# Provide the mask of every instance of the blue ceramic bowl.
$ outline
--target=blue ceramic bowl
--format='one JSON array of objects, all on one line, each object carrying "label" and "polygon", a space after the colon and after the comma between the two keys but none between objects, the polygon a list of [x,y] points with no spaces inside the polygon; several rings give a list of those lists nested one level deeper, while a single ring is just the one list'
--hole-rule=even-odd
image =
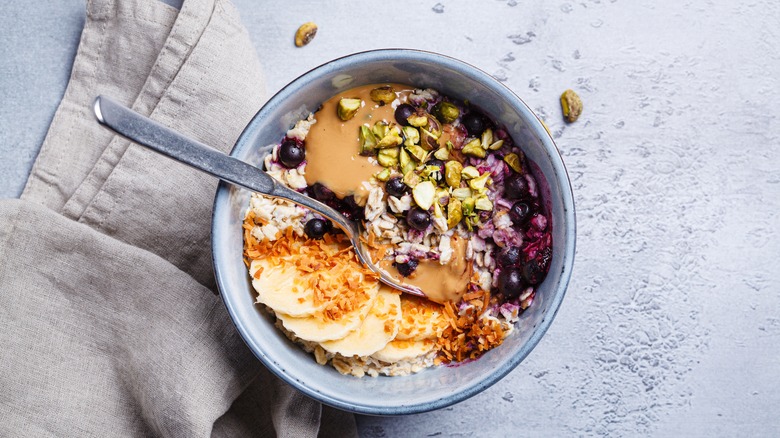
[{"label": "blue ceramic bowl", "polygon": [[522,146],[528,158],[537,165],[537,178],[542,180],[543,194],[551,215],[553,231],[553,257],[549,273],[539,289],[533,304],[521,317],[516,331],[500,346],[488,352],[478,360],[452,367],[438,367],[405,377],[358,378],[341,375],[331,367],[318,365],[312,357],[287,339],[274,325],[273,317],[254,304],[254,294],[242,257],[242,222],[251,196],[248,191],[223,183],[218,187],[213,213],[213,261],[221,296],[236,327],[251,350],[274,374],[310,397],[337,408],[358,413],[378,415],[412,414],[442,408],[464,400],[488,388],[516,367],[535,347],[551,323],[563,299],[571,273],[575,248],[575,215],[572,191],[565,167],[553,140],[528,106],[510,90],[483,71],[450,57],[416,50],[391,49],[364,52],[344,57],[315,68],[287,85],[263,106],[246,128],[232,151],[232,156],[259,166],[269,145],[279,141],[294,122],[316,110],[320,104],[342,90],[371,83],[403,83],[422,88],[432,87],[445,95],[469,101],[505,127],[516,142]]}]

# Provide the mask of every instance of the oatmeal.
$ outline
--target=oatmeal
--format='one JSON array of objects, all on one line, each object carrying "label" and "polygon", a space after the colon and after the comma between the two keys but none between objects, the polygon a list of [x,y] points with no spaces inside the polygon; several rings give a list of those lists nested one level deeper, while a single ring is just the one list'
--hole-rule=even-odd
[{"label": "oatmeal", "polygon": [[376,264],[400,282],[420,288],[428,299],[403,294],[378,282],[377,275],[360,265],[346,237],[325,218],[289,202],[253,193],[245,221],[245,258],[259,302],[275,315],[279,329],[313,355],[318,364],[329,364],[342,373],[358,376],[404,375],[435,366],[476,358],[500,344],[513,330],[519,314],[532,304],[537,286],[544,280],[551,258],[551,235],[536,179],[528,170],[528,161],[505,130],[470,105],[440,95],[437,91],[394,84],[377,84],[344,91],[323,103],[320,109],[292,127],[264,161],[266,171],[281,183],[317,199],[363,225],[364,239]]}]

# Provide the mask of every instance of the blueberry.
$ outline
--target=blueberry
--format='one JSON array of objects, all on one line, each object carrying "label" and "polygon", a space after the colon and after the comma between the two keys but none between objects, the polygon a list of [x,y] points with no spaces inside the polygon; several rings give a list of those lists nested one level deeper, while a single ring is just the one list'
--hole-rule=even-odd
[{"label": "blueberry", "polygon": [[335,194],[329,189],[321,183],[316,183],[309,187],[311,193],[314,198],[322,202],[332,201],[335,198]]},{"label": "blueberry", "polygon": [[511,299],[518,297],[524,288],[524,282],[520,272],[516,269],[513,269],[503,269],[498,276],[498,287],[500,292],[506,299]]},{"label": "blueberry", "polygon": [[536,285],[540,283],[544,278],[546,274],[536,259],[533,259],[523,265],[522,270],[522,276],[524,280],[528,283],[532,285]]},{"label": "blueberry", "polygon": [[323,219],[311,219],[305,224],[304,229],[307,236],[312,239],[320,239],[332,228],[332,224],[328,221]]},{"label": "blueberry", "polygon": [[407,277],[411,275],[417,268],[419,263],[417,259],[411,258],[405,263],[393,263],[393,265],[403,277]]},{"label": "blueberry", "polygon": [[398,123],[403,126],[409,126],[408,120],[407,120],[409,116],[413,115],[416,111],[412,105],[408,104],[400,104],[396,109],[394,115],[397,122]]},{"label": "blueberry", "polygon": [[518,201],[513,204],[509,212],[510,218],[515,226],[522,226],[526,224],[533,214],[531,206],[526,202],[522,201]]},{"label": "blueberry", "polygon": [[305,158],[305,152],[302,146],[298,144],[295,140],[289,139],[285,139],[282,143],[279,149],[279,158],[283,165],[289,168],[296,168]]},{"label": "blueberry", "polygon": [[407,223],[413,228],[422,231],[426,229],[430,225],[431,221],[430,214],[426,211],[416,206],[407,213]]},{"label": "blueberry", "polygon": [[349,219],[354,220],[359,220],[363,218],[363,207],[359,206],[356,202],[353,195],[351,195],[344,198],[342,204],[341,213]]},{"label": "blueberry", "polygon": [[405,194],[408,190],[408,186],[402,181],[401,177],[395,177],[388,180],[385,185],[385,189],[388,194],[399,198]]},{"label": "blueberry", "polygon": [[438,159],[431,159],[433,160],[429,160],[426,164],[428,166],[436,167],[439,169],[438,174],[435,174],[435,178],[437,182],[441,182],[444,178],[445,164],[444,162]]},{"label": "blueberry", "polygon": [[521,259],[522,253],[519,247],[513,246],[509,246],[502,249],[497,258],[498,265],[503,268],[514,267],[520,266]]},{"label": "blueberry", "polygon": [[527,179],[522,175],[513,175],[504,181],[504,197],[508,199],[521,199],[529,196],[530,195]]},{"label": "blueberry", "polygon": [[471,136],[477,136],[481,135],[486,128],[486,124],[482,116],[478,112],[472,111],[462,117],[461,122],[465,127]]}]

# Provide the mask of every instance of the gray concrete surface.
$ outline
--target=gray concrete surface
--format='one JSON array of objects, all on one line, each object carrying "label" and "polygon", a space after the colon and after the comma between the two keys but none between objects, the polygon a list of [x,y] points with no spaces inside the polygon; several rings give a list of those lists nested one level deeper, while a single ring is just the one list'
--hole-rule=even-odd
[{"label": "gray concrete surface", "polygon": [[[770,0],[707,1],[529,0],[450,0],[381,2],[343,1],[264,2],[235,0],[263,61],[271,94],[307,69],[338,56],[372,48],[403,47],[427,49],[458,57],[489,72],[512,88],[547,121],[558,143],[574,183],[579,229],[577,259],[567,298],[550,331],[529,358],[505,379],[473,399],[440,411],[399,418],[359,417],[360,433],[366,437],[423,436],[773,436],[780,430],[780,315],[780,155],[778,95],[780,4]],[[17,196],[66,84],[82,21],[82,1],[68,0],[54,3],[7,2],[0,18],[0,91],[0,197]],[[568,87],[582,95],[586,111],[576,124],[563,124],[557,98]],[[311,20],[321,25],[316,39],[304,49],[293,48],[292,35],[299,24]]]}]

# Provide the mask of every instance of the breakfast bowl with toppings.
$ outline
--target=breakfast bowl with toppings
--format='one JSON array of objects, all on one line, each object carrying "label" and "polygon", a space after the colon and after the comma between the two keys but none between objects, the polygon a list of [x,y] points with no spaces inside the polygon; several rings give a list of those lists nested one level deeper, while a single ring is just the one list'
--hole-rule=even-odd
[{"label": "breakfast bowl with toppings", "polygon": [[213,231],[214,264],[220,291],[233,321],[249,347],[271,371],[306,394],[338,408],[366,414],[409,414],[444,407],[480,392],[511,371],[533,349],[550,324],[564,295],[573,262],[575,227],[571,188],[560,155],[542,124],[519,98],[484,72],[449,57],[415,50],[380,50],[356,54],[330,62],[301,76],[274,96],[250,122],[230,155],[262,168],[283,185],[322,202],[360,225],[361,239],[375,264],[397,281],[422,293],[424,297],[403,293],[379,282],[377,274],[360,264],[346,236],[325,218],[293,203],[221,183],[215,201]]}]

